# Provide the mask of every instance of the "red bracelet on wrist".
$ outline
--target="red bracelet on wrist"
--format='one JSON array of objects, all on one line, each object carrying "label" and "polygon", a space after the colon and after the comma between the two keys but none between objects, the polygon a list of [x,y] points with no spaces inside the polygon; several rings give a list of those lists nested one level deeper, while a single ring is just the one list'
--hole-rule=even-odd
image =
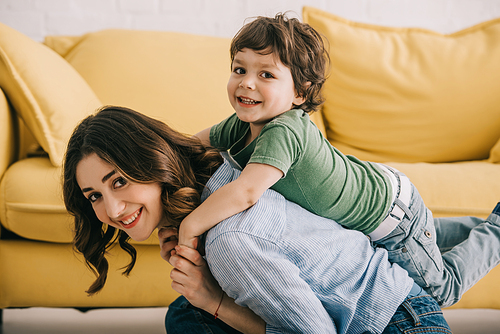
[{"label": "red bracelet on wrist", "polygon": [[224,292],[222,292],[222,295],[218,306],[214,314],[215,319],[217,319],[218,315],[218,312],[223,300],[224,294]]}]

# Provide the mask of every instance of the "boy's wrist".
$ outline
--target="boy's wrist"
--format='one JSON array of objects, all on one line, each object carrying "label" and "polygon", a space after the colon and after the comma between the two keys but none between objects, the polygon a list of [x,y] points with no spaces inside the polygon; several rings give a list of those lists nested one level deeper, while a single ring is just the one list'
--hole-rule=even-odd
[{"label": "boy's wrist", "polygon": [[202,232],[198,233],[197,229],[197,225],[195,221],[186,217],[182,222],[181,224],[182,228],[182,233],[184,237],[191,238],[198,236]]}]

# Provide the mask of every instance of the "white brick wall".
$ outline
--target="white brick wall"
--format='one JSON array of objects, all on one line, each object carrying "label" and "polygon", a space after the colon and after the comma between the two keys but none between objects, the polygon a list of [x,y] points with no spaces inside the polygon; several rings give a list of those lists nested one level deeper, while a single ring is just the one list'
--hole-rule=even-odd
[{"label": "white brick wall", "polygon": [[40,41],[47,35],[76,35],[107,28],[120,28],[150,30],[165,30],[226,37],[232,37],[243,24],[245,18],[260,15],[273,15],[277,12],[291,10],[301,17],[301,10],[304,5],[317,7],[352,20],[389,26],[418,27],[429,29],[444,33],[450,33],[493,18],[500,17],[500,0],[0,0],[0,21],[22,32],[35,40]]}]

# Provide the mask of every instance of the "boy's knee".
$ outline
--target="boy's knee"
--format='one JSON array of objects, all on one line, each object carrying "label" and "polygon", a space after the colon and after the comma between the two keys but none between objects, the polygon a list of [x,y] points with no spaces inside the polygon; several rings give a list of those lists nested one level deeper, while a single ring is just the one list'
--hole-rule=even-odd
[{"label": "boy's knee", "polygon": [[498,202],[496,206],[493,210],[492,213],[498,216],[500,216],[500,202]]},{"label": "boy's knee", "polygon": [[493,210],[492,212],[487,219],[487,221],[495,225],[500,227],[500,201]]}]

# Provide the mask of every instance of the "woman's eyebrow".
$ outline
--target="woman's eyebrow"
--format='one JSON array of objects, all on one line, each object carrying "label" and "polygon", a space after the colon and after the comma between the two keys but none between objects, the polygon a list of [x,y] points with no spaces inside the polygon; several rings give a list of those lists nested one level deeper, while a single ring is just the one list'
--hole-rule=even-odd
[{"label": "woman's eyebrow", "polygon": [[[114,169],[113,171],[112,171],[104,176],[101,181],[103,183],[105,183],[109,178],[113,176],[116,172]],[[90,191],[94,189],[90,187],[89,187],[87,188],[82,189],[82,192],[85,193]]]},{"label": "woman's eyebrow", "polygon": [[112,176],[117,172],[114,170],[104,176],[101,181],[103,183],[104,183]]}]

